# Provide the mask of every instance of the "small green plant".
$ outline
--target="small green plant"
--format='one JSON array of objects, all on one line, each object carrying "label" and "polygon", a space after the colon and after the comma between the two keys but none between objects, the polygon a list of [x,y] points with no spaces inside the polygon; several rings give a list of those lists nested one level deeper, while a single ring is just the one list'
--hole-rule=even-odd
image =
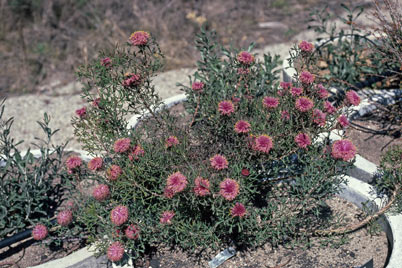
[{"label": "small green plant", "polygon": [[[355,21],[363,14],[364,10],[360,5],[353,8],[341,4],[346,13],[345,17],[337,17],[342,22],[344,27],[334,24],[330,24],[330,20],[334,18],[326,9],[311,11],[308,29],[313,29],[321,36],[318,40],[314,54],[319,58],[317,69],[317,73],[328,85],[342,89],[348,88],[359,90],[365,87],[369,87],[376,86],[376,82],[393,75],[396,70],[396,65],[400,66],[400,64],[386,60],[384,56],[386,44],[389,43],[387,38],[382,35],[372,35],[372,32],[364,28]],[[390,85],[384,85],[384,87],[390,87]]]},{"label": "small green plant", "polygon": [[[78,75],[85,84],[83,97],[89,104],[77,111],[73,123],[75,133],[93,157],[86,165],[79,156],[68,157],[66,164],[73,184],[78,191],[73,197],[78,205],[77,210],[60,222],[66,227],[83,226],[89,242],[94,242],[99,252],[106,252],[110,261],[120,262],[125,252],[134,258],[139,258],[152,246],[164,245],[177,246],[189,252],[200,251],[205,248],[218,249],[229,245],[253,247],[269,241],[274,245],[303,240],[331,226],[323,214],[325,202],[336,194],[345,180],[342,175],[352,164],[357,149],[350,141],[343,139],[333,142],[329,138],[330,131],[347,127],[348,121],[341,108],[335,108],[327,99],[328,93],[322,84],[317,84],[314,75],[307,71],[311,62],[312,44],[305,42],[302,47],[293,49],[293,56],[301,61],[306,68],[298,72],[295,84],[279,82],[277,69],[279,58],[266,54],[260,62],[252,52],[253,44],[247,50],[229,49],[217,43],[215,33],[202,32],[196,39],[196,46],[201,55],[197,70],[188,85],[180,85],[187,97],[182,114],[178,115],[164,108],[150,81],[161,66],[163,57],[154,38],[148,32],[138,31],[131,35],[127,46],[100,53],[98,60],[79,69]],[[342,106],[358,105],[360,100],[355,91],[348,91]],[[127,128],[129,115],[138,115],[141,121],[133,128]],[[37,232],[39,238],[44,238],[41,225]]]},{"label": "small green plant", "polygon": [[24,155],[17,147],[19,143],[14,141],[10,136],[10,132],[13,122],[13,118],[3,119],[4,107],[4,99],[1,103],[0,120],[1,124],[0,141],[0,181],[1,185],[0,190],[0,239],[4,239],[28,228],[40,222],[50,222],[51,218],[55,215],[56,210],[61,204],[66,193],[64,186],[66,178],[65,174],[63,173],[64,167],[62,160],[64,145],[60,146],[52,146],[51,138],[57,130],[53,132],[49,127],[50,118],[45,113],[43,122],[38,122],[46,135],[46,139],[40,141],[43,145],[35,145],[40,151],[39,157],[36,157],[32,154],[30,148]]}]

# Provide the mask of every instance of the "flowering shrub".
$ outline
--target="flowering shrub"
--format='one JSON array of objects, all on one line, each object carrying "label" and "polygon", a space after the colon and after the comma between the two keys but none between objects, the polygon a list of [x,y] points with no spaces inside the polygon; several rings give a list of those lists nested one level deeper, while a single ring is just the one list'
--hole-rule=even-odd
[{"label": "flowering shrub", "polygon": [[[87,181],[93,195],[81,193],[78,211],[73,220],[86,228],[90,241],[95,241],[99,250],[107,253],[109,259],[114,262],[122,260],[124,250],[133,257],[140,257],[150,245],[161,244],[176,245],[184,249],[198,250],[208,247],[217,249],[229,244],[257,246],[268,241],[276,244],[309,236],[327,224],[321,216],[323,203],[339,191],[345,170],[352,164],[356,149],[347,139],[332,143],[327,134],[339,126],[343,106],[354,104],[346,101],[328,111],[331,104],[326,102],[325,88],[309,69],[312,62],[307,59],[312,47],[305,43],[294,52],[304,63],[295,83],[279,83],[277,73],[278,57],[264,55],[262,62],[250,51],[227,50],[215,42],[213,34],[201,33],[195,42],[202,56],[197,69],[188,86],[180,85],[187,95],[184,115],[175,115],[168,110],[156,111],[162,105],[149,80],[157,70],[162,56],[152,35],[138,31],[130,37],[127,48],[118,47],[115,51],[102,53],[99,57],[111,59],[108,66],[97,61],[80,69],[79,75],[85,83],[84,96],[88,103],[85,116],[76,116],[73,121],[77,136],[91,154],[96,155],[86,166],[76,159],[67,161],[67,167],[78,188]],[[141,122],[134,128],[128,128],[127,116],[131,114],[141,115]],[[124,73],[138,74],[138,83],[128,83]]]}]

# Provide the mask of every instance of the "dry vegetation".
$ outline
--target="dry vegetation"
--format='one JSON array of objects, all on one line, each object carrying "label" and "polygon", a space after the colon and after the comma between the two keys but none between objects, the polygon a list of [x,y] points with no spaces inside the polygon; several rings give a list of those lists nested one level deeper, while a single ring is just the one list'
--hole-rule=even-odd
[{"label": "dry vegetation", "polygon": [[[167,69],[182,67],[193,66],[197,55],[193,47],[193,40],[201,25],[209,29],[216,29],[223,43],[244,47],[252,41],[256,41],[258,46],[287,41],[297,33],[306,28],[304,21],[308,18],[309,9],[313,7],[321,7],[329,3],[331,10],[337,10],[341,1],[311,0],[256,0],[251,2],[238,0],[213,0],[197,1],[175,0],[124,1],[114,0],[107,1],[99,0],[0,0],[0,96],[38,91],[39,86],[48,83],[56,78],[67,81],[74,79],[74,72],[77,66],[92,59],[99,49],[111,48],[118,42],[124,42],[132,31],[140,29],[150,31],[158,40],[167,58]],[[282,23],[272,28],[258,27],[259,22],[277,22]]]}]

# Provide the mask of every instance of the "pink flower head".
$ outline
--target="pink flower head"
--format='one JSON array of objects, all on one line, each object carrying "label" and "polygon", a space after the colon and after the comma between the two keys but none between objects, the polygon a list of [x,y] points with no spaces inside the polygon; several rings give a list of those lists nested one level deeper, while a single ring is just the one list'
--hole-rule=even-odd
[{"label": "pink flower head", "polygon": [[329,93],[322,84],[318,84],[317,87],[318,92],[317,90],[317,92],[319,96],[321,99],[325,99],[328,98],[329,94]]},{"label": "pink flower head", "polygon": [[329,114],[332,114],[336,112],[337,110],[329,101],[325,101],[324,103],[324,107],[325,111]]},{"label": "pink flower head", "polygon": [[313,51],[314,47],[314,45],[313,44],[303,40],[303,41],[300,42],[298,46],[301,51],[304,52],[311,53]]},{"label": "pink flower head", "polygon": [[127,151],[130,147],[130,142],[131,142],[129,138],[123,138],[115,141],[114,146],[114,151],[117,153],[123,153]]},{"label": "pink flower head", "polygon": [[232,102],[227,100],[223,101],[222,101],[218,104],[218,108],[219,112],[223,115],[229,115],[234,112],[234,106]]},{"label": "pink flower head", "polygon": [[75,111],[76,115],[80,118],[83,118],[86,114],[86,107],[81,107],[83,108],[78,109]]},{"label": "pink flower head", "polygon": [[246,177],[250,175],[250,171],[248,169],[244,168],[241,170],[241,174]]},{"label": "pink flower head", "polygon": [[95,107],[99,108],[100,100],[99,96],[98,98],[94,99],[92,103],[92,106]]},{"label": "pink flower head", "polygon": [[360,98],[358,94],[353,90],[349,90],[351,91],[346,92],[346,97],[347,103],[352,105],[354,106],[358,106],[360,103]]},{"label": "pink flower head", "polygon": [[250,70],[247,68],[238,68],[237,70],[237,74],[242,75],[246,75],[250,73]]},{"label": "pink flower head", "polygon": [[111,165],[107,171],[107,176],[110,181],[114,181],[118,179],[118,178],[122,173],[122,169],[117,165]]},{"label": "pink flower head", "polygon": [[111,59],[108,57],[104,58],[101,60],[101,65],[105,67],[110,67],[112,62],[111,63]]},{"label": "pink flower head", "polygon": [[217,154],[210,158],[210,163],[212,167],[216,170],[220,170],[228,168],[228,163],[227,159],[224,156]]},{"label": "pink flower head", "polygon": [[257,151],[265,153],[269,153],[273,146],[273,142],[271,137],[267,135],[264,134],[257,137],[256,137],[254,145],[254,149]]},{"label": "pink flower head", "polygon": [[300,97],[296,100],[295,104],[296,108],[297,109],[302,112],[305,112],[313,108],[314,104],[312,100],[310,98],[306,97]]},{"label": "pink flower head", "polygon": [[160,219],[160,223],[165,224],[172,224],[172,222],[171,221],[175,214],[173,211],[164,211],[162,214],[161,218]]},{"label": "pink flower head", "polygon": [[356,153],[356,148],[350,140],[345,139],[343,140],[338,140],[334,142],[332,146],[332,150],[331,154],[334,159],[341,159],[345,161],[346,161],[350,160],[354,158]]},{"label": "pink flower head", "polygon": [[295,142],[297,143],[298,147],[303,148],[307,148],[307,146],[311,145],[311,140],[309,136],[305,133],[299,133],[295,138]]},{"label": "pink flower head", "polygon": [[66,165],[70,174],[71,173],[74,171],[82,165],[82,159],[78,156],[70,156],[66,161]]},{"label": "pink flower head", "polygon": [[132,33],[129,39],[130,43],[135,46],[143,46],[147,44],[149,40],[150,36],[151,35],[147,32],[143,31],[136,31]]},{"label": "pink flower head", "polygon": [[248,52],[244,51],[240,52],[237,56],[237,60],[241,63],[245,65],[249,65],[253,63],[254,61],[254,56]]},{"label": "pink flower head", "polygon": [[288,90],[292,87],[292,83],[290,82],[280,82],[280,87],[285,90]]},{"label": "pink flower head", "polygon": [[132,151],[130,152],[128,156],[130,160],[131,161],[140,159],[138,158],[142,156],[146,153],[145,152],[144,149],[140,146],[142,145],[135,145]]},{"label": "pink flower head", "polygon": [[235,180],[228,178],[227,178],[220,183],[220,190],[219,194],[227,200],[230,201],[234,199],[235,199],[239,192],[239,185]]},{"label": "pink flower head", "polygon": [[269,109],[270,108],[276,108],[279,104],[279,99],[274,97],[272,97],[266,96],[268,97],[264,97],[262,101],[264,106]]},{"label": "pink flower head", "polygon": [[302,94],[303,90],[302,88],[294,87],[292,87],[291,92],[292,95],[295,96],[300,96]]},{"label": "pink flower head", "polygon": [[139,229],[136,225],[132,224],[128,226],[125,231],[125,234],[128,239],[134,239],[134,240],[139,238],[139,234],[140,230]]},{"label": "pink flower head", "polygon": [[62,210],[64,211],[60,211],[57,216],[57,223],[62,226],[67,226],[72,222],[73,214],[72,216],[72,211],[68,210]]},{"label": "pink flower head", "polygon": [[111,220],[114,225],[119,226],[123,224],[128,220],[129,212],[127,207],[122,205],[118,205],[120,206],[117,206],[111,211],[110,216]]},{"label": "pink flower head", "polygon": [[232,102],[237,103],[238,103],[242,100],[238,97],[232,97]]},{"label": "pink flower head", "polygon": [[340,115],[337,119],[338,123],[343,127],[345,128],[345,127],[349,126],[350,122],[349,124],[348,118],[344,115]]},{"label": "pink flower head", "polygon": [[140,85],[141,81],[141,77],[138,75],[133,73],[129,73],[125,75],[126,78],[124,80],[122,85],[125,87],[132,87]]},{"label": "pink flower head", "polygon": [[103,161],[101,157],[96,157],[92,159],[88,162],[88,168],[93,171],[99,170],[102,166],[103,165]]},{"label": "pink flower head", "polygon": [[166,141],[165,147],[168,148],[170,148],[171,147],[179,144],[179,141],[176,136],[169,136]]},{"label": "pink flower head", "polygon": [[299,78],[302,83],[308,85],[313,83],[315,79],[315,76],[311,74],[311,73],[307,71],[302,71],[299,77]]},{"label": "pink flower head", "polygon": [[109,196],[110,195],[110,191],[108,186],[104,184],[99,184],[101,185],[96,186],[93,191],[92,196],[98,201],[102,201],[106,200]]},{"label": "pink flower head", "polygon": [[48,234],[48,230],[46,226],[42,224],[38,224],[33,228],[32,233],[32,237],[36,240],[43,240]]},{"label": "pink flower head", "polygon": [[119,241],[112,243],[109,247],[107,251],[107,255],[109,260],[113,262],[115,262],[119,261],[123,258],[124,252],[124,248],[123,246]]},{"label": "pink flower head", "polygon": [[237,202],[231,209],[230,212],[233,218],[234,217],[241,217],[245,216],[247,212],[245,206],[241,203]]},{"label": "pink flower head", "polygon": [[209,191],[210,185],[210,183],[208,179],[204,179],[201,177],[197,177],[194,182],[195,185],[194,190],[195,195],[200,196],[205,196],[209,194],[210,194],[210,189]]},{"label": "pink flower head", "polygon": [[165,186],[163,195],[165,195],[163,196],[169,199],[173,198],[173,197],[175,194],[174,190],[171,188],[173,187]]},{"label": "pink flower head", "polygon": [[235,125],[234,128],[235,132],[240,134],[241,133],[247,133],[251,130],[250,129],[251,126],[249,122],[243,120],[239,120]]},{"label": "pink flower head", "polygon": [[285,110],[281,112],[281,119],[288,120],[290,119],[290,115],[288,111],[286,110]]},{"label": "pink flower head", "polygon": [[313,122],[320,126],[325,126],[326,120],[326,114],[322,112],[322,111],[318,109],[314,109],[313,114]]},{"label": "pink flower head", "polygon": [[186,177],[180,172],[176,172],[172,174],[167,178],[167,187],[169,187],[174,193],[178,193],[184,190],[188,182]]},{"label": "pink flower head", "polygon": [[192,87],[193,90],[197,92],[202,92],[203,89],[205,85],[203,82],[193,82]]}]

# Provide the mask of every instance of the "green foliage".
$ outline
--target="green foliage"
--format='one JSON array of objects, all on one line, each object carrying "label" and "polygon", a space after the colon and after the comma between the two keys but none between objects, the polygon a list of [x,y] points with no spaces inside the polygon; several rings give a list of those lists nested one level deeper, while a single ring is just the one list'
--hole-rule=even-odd
[{"label": "green foliage", "polygon": [[372,86],[372,83],[383,79],[385,75],[391,75],[390,71],[394,70],[396,66],[385,60],[383,56],[378,52],[383,46],[385,38],[374,39],[370,32],[363,29],[356,21],[363,13],[364,9],[359,6],[351,8],[342,3],[342,6],[346,13],[344,17],[336,16],[344,25],[330,24],[330,20],[335,17],[328,12],[327,8],[320,10],[315,10],[310,13],[309,28],[320,34],[321,38],[317,39],[317,45],[314,53],[320,60],[322,64],[319,67],[320,76],[325,82],[331,86],[339,88],[350,88],[356,90],[366,87]]},{"label": "green foliage", "polygon": [[46,140],[39,140],[44,144],[41,146],[35,145],[40,151],[40,157],[35,157],[29,150],[24,154],[16,148],[18,144],[10,136],[10,132],[13,122],[12,118],[3,120],[4,104],[4,100],[1,104],[0,118],[1,122],[0,145],[0,161],[1,165],[0,170],[1,183],[0,192],[0,238],[4,238],[26,229],[39,222],[48,221],[54,214],[57,206],[61,204],[64,191],[63,185],[66,179],[62,171],[62,164],[61,159],[65,145],[55,147],[51,145],[51,138],[57,131],[52,131],[49,127],[49,117],[45,113],[43,121],[38,123],[46,135]]},{"label": "green foliage", "polygon": [[[258,246],[268,241],[274,244],[306,239],[316,230],[330,226],[328,218],[324,217],[325,202],[340,190],[340,184],[345,181],[342,175],[353,163],[336,159],[331,154],[329,132],[338,126],[337,119],[341,112],[341,108],[328,115],[322,124],[317,124],[312,109],[325,110],[325,98],[318,97],[317,84],[297,82],[287,90],[285,84],[279,85],[277,68],[280,57],[267,55],[259,62],[251,52],[253,44],[244,51],[224,47],[217,43],[215,34],[202,31],[195,41],[201,56],[198,67],[188,86],[180,85],[186,94],[185,111],[180,114],[161,108],[161,101],[151,84],[150,79],[158,70],[162,56],[153,38],[148,39],[145,45],[118,47],[113,51],[101,52],[99,60],[81,68],[78,74],[86,84],[82,96],[88,103],[85,112],[72,119],[76,134],[90,153],[103,159],[102,167],[98,169],[91,168],[91,163],[70,170],[78,189],[83,182],[89,182],[88,187],[75,197],[80,205],[74,223],[84,226],[90,242],[95,240],[99,251],[105,252],[112,242],[119,241],[132,257],[139,258],[150,245],[164,245],[178,246],[190,252],[199,251],[206,248],[219,249],[228,245]],[[291,87],[299,87],[305,97],[312,101],[312,105],[306,113],[296,109],[295,102],[301,97],[291,91]],[[118,206],[125,206],[129,212],[121,225],[114,223],[110,212]],[[110,188],[110,195],[100,201],[89,193],[101,184]],[[129,240],[124,233],[130,223],[136,225],[140,231],[139,239]],[[294,137],[303,132],[312,139],[305,149],[297,145]],[[235,126],[239,120],[246,120],[250,125],[249,133],[236,133]],[[127,129],[129,114],[140,115],[141,121],[135,128]],[[273,144],[271,149],[258,144],[258,139],[268,134]],[[224,157],[228,163],[221,168],[214,166],[212,158],[217,155]],[[277,107],[268,108],[263,103],[268,96],[278,99]],[[123,170],[116,180],[111,177],[111,165],[118,165]],[[296,49],[293,55],[309,65],[308,56]],[[226,113],[220,106],[223,101],[233,104],[233,111]],[[163,220],[163,212],[174,212],[173,218]],[[232,179],[229,187],[225,188],[222,183],[228,178]],[[196,194],[200,186],[207,191],[205,195]],[[244,207],[245,211],[235,212],[235,206]],[[178,171],[181,175],[175,180],[171,177]],[[289,119],[283,117],[283,111],[288,111]],[[195,82],[203,84],[198,90],[195,86]],[[197,186],[200,177],[206,179]],[[130,82],[134,76],[136,83]]]}]

